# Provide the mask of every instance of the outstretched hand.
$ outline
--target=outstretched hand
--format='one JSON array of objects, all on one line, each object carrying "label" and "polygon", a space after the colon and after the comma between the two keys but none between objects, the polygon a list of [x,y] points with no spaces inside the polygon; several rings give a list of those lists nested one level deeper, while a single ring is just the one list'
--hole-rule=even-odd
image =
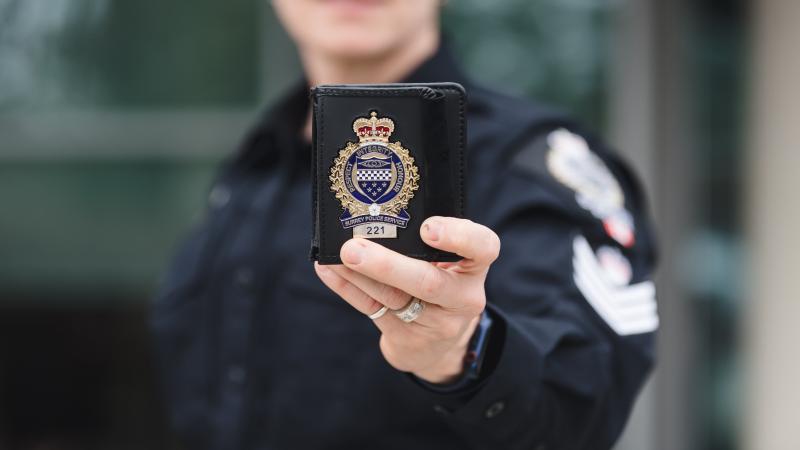
[{"label": "outstretched hand", "polygon": [[380,348],[387,361],[398,370],[409,372],[430,383],[446,383],[455,379],[461,374],[468,344],[486,304],[484,284],[489,267],[499,255],[500,239],[491,229],[466,219],[447,217],[431,217],[424,222],[420,230],[422,240],[432,247],[457,254],[464,259],[453,263],[430,263],[405,256],[364,238],[354,238],[343,244],[340,255],[344,265],[323,266],[315,263],[315,269],[322,282],[360,312],[368,316],[375,313],[385,306],[392,310],[401,310],[415,297],[425,302],[425,310],[412,322],[406,323],[390,311],[373,321],[381,331]]}]

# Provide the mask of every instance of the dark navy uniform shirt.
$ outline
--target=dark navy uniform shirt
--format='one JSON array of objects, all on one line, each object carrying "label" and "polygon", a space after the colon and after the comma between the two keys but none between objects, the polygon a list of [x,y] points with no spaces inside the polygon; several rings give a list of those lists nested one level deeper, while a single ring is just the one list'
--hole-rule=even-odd
[{"label": "dark navy uniform shirt", "polygon": [[485,284],[492,324],[480,380],[454,392],[425,385],[393,368],[381,357],[377,327],[320,283],[308,258],[311,235],[310,146],[299,136],[308,111],[308,89],[302,82],[265,115],[222,169],[210,193],[208,212],[179,249],[154,304],[152,324],[157,340],[164,390],[175,430],[191,449],[603,449],[611,447],[623,428],[637,394],[653,364],[654,333],[658,325],[652,281],[654,249],[641,192],[630,172],[604,145],[563,116],[529,102],[494,93],[466,80],[443,49],[403,81],[416,82],[451,81],[463,83],[468,93],[467,217],[496,231],[503,245]]}]

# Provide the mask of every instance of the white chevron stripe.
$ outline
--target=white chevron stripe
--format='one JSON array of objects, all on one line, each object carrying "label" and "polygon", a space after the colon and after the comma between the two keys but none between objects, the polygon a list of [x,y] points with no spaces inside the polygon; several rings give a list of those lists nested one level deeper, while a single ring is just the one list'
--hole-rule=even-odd
[{"label": "white chevron stripe", "polygon": [[[593,296],[605,301],[611,310],[616,312],[619,316],[635,316],[638,314],[651,314],[655,312],[656,304],[654,296],[647,293],[643,295],[632,292],[626,292],[627,287],[622,287],[612,286],[605,280],[606,275],[598,271],[603,269],[591,267],[585,268],[586,263],[581,261],[579,257],[574,261],[575,267],[575,277],[581,279],[581,285],[592,291]],[[630,294],[638,294],[635,297]]]},{"label": "white chevron stripe", "polygon": [[659,322],[655,297],[655,287],[651,280],[627,286],[618,286],[613,284],[600,265],[590,245],[583,236],[577,236],[573,244],[574,254],[573,260],[574,270],[573,278],[577,286],[587,301],[611,328],[620,335],[628,335],[652,332],[658,328]]}]

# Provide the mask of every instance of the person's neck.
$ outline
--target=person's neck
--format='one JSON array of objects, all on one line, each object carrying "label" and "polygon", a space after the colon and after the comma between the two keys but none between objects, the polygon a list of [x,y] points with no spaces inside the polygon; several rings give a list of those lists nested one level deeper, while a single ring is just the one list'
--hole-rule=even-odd
[{"label": "person's neck", "polygon": [[[435,53],[440,43],[439,30],[432,30],[415,36],[412,42],[406,43],[374,57],[365,59],[358,59],[338,58],[301,48],[300,55],[306,77],[310,86],[321,84],[354,84],[373,83],[377,84],[398,82],[407,76],[421,64]],[[306,141],[311,141],[311,118],[310,111],[303,132]]]},{"label": "person's neck", "polygon": [[310,86],[321,84],[391,83],[400,81],[436,52],[439,45],[439,34],[436,30],[415,35],[413,42],[408,42],[372,57],[363,59],[343,58],[303,49],[300,51],[305,73]]}]

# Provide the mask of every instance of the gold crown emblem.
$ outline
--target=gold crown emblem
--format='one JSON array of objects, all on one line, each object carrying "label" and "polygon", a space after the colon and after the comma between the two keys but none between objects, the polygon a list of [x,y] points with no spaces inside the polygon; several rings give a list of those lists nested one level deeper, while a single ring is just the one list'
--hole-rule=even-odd
[{"label": "gold crown emblem", "polygon": [[376,112],[372,111],[369,118],[357,118],[353,123],[353,130],[358,137],[360,142],[388,142],[389,137],[394,130],[394,122],[388,118],[378,118]]}]

